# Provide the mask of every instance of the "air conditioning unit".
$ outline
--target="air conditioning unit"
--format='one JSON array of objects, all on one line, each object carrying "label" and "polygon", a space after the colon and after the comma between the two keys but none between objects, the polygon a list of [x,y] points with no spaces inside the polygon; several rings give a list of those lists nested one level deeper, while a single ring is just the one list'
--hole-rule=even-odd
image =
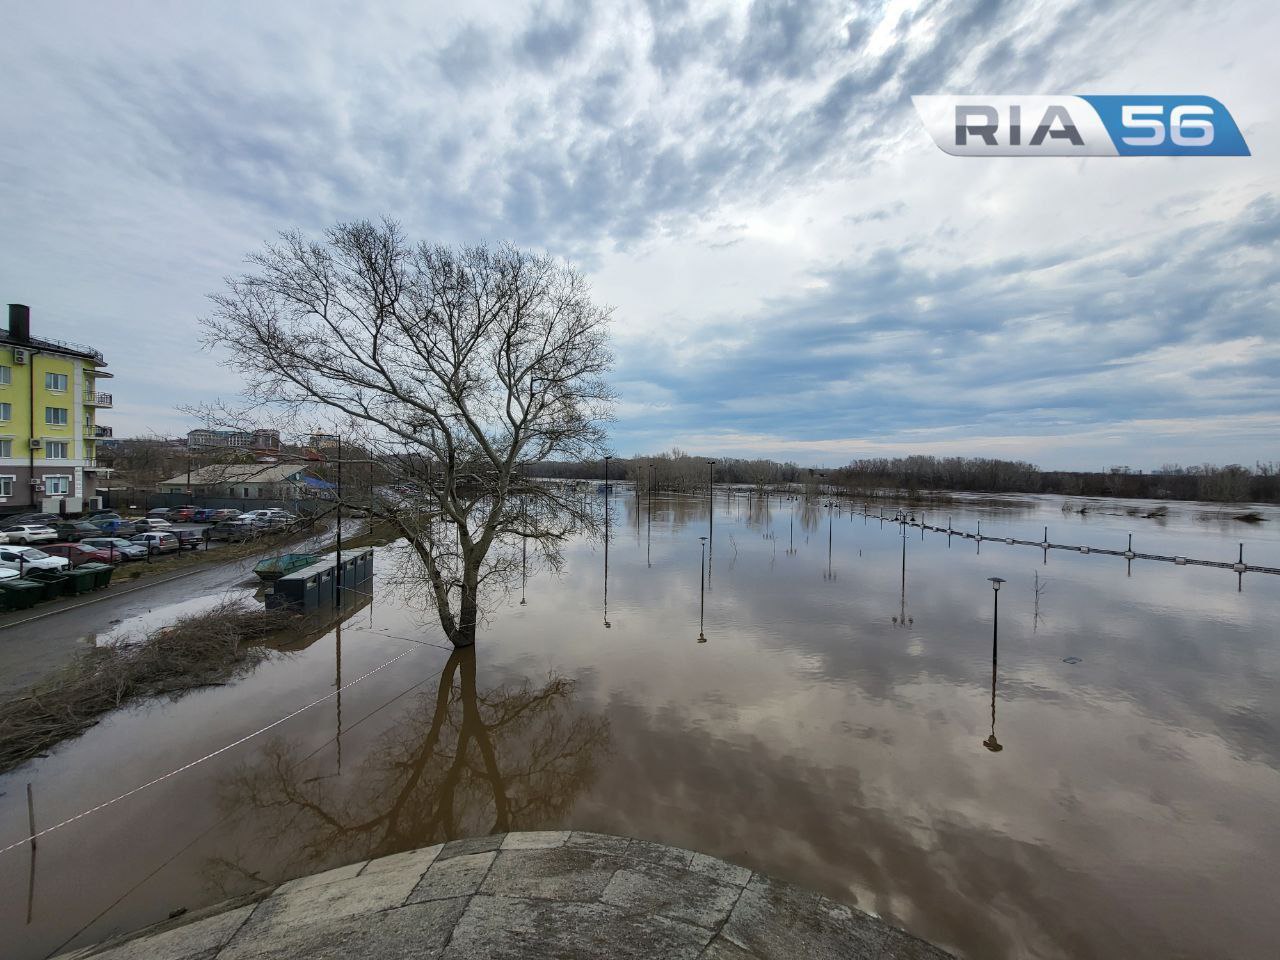
[{"label": "air conditioning unit", "polygon": [[29,352],[27,349],[23,348],[14,347],[12,351],[13,355],[13,360],[15,364],[27,364],[29,357]]},{"label": "air conditioning unit", "polygon": [[38,438],[33,438],[29,440],[29,448],[32,450],[36,450],[42,448],[42,440]]}]

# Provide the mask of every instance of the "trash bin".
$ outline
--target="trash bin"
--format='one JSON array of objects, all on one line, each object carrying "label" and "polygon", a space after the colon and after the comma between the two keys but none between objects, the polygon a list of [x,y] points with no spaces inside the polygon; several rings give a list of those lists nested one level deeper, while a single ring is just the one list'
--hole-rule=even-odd
[{"label": "trash bin", "polygon": [[109,585],[114,569],[113,565],[97,562],[84,563],[77,568],[77,572],[89,572],[93,574],[93,589],[101,589]]},{"label": "trash bin", "polygon": [[8,579],[0,582],[0,609],[9,610],[18,610],[27,609],[44,599],[44,585],[19,578]]},{"label": "trash bin", "polygon": [[28,582],[35,583],[42,588],[41,600],[53,600],[63,595],[64,583],[66,576],[64,572],[37,569],[27,571],[24,579]]},{"label": "trash bin", "polygon": [[65,579],[63,585],[63,595],[79,595],[94,590],[96,576],[94,571],[90,569],[86,570],[88,563],[79,567],[73,568],[64,572]]}]

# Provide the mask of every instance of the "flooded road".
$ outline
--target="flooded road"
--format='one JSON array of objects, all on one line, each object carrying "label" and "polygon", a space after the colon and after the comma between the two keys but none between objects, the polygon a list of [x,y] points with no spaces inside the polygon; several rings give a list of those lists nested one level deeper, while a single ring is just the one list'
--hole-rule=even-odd
[{"label": "flooded road", "polygon": [[[264,884],[357,859],[492,830],[570,827],[636,836],[701,850],[818,889],[969,957],[1272,958],[1280,931],[1273,864],[1280,855],[1280,577],[974,542],[807,502],[719,494],[706,567],[707,501],[662,496],[652,510],[626,490],[614,496],[606,589],[602,543],[572,543],[561,575],[537,570],[483,622],[474,656],[451,656],[429,611],[388,585],[398,549],[380,549],[373,597],[357,598],[341,626],[303,639],[236,683],[118,712],[47,757],[0,778],[0,848],[28,836],[28,782],[37,831],[121,796],[97,811],[0,854],[0,932],[4,956],[23,960],[141,926]],[[925,509],[925,520],[998,536],[1072,543],[1145,552],[1234,561],[1280,566],[1280,515],[1249,526],[1208,505],[1171,504],[1168,517],[1143,518],[1153,504],[1026,497],[991,505],[977,498]]]}]

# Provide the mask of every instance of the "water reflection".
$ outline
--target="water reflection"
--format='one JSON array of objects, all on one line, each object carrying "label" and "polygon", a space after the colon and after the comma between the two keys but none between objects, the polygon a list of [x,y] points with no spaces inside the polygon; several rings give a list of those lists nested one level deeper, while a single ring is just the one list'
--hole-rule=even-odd
[{"label": "water reflection", "polygon": [[[770,518],[762,500],[720,489],[715,504],[723,557],[711,610],[715,649],[688,642],[695,603],[703,637],[711,555],[697,585],[689,575],[696,539],[708,533],[707,496],[626,498],[627,509],[649,509],[647,536],[611,536],[607,598],[617,622],[602,644],[600,542],[582,536],[567,548],[562,576],[542,576],[536,547],[526,576],[546,602],[494,608],[478,648],[476,711],[495,723],[502,707],[483,705],[490,678],[525,680],[529,699],[554,675],[576,684],[546,725],[513,738],[491,731],[500,771],[541,758],[572,769],[565,732],[576,716],[607,718],[608,749],[588,746],[590,772],[562,787],[568,799],[528,806],[522,827],[598,829],[704,850],[856,903],[968,957],[1268,958],[1275,954],[1274,863],[1280,856],[1280,578],[1257,575],[1249,598],[1230,588],[1229,571],[1135,562],[1126,580],[1126,557],[1057,552],[1052,583],[1034,563],[1034,546],[1005,545],[1008,535],[1036,543],[1047,520],[1054,540],[1124,548],[1133,518],[1100,510],[1064,516],[1049,497],[1010,510],[981,501],[951,505],[955,530],[983,529],[985,550],[947,549],[950,528],[910,538],[894,508],[871,507],[862,531],[820,544],[820,499],[783,500],[788,516]],[[457,665],[434,751],[416,788],[407,783],[430,735],[439,696],[413,701],[423,674],[434,687],[442,653],[424,647],[421,674],[410,658],[343,693],[341,723],[327,704],[292,721],[288,731],[306,744],[259,755],[260,741],[158,786],[151,802],[122,804],[41,841],[39,888],[78,891],[22,923],[29,868],[25,850],[0,873],[7,955],[34,960],[207,828],[210,837],[104,921],[133,927],[218,898],[197,885],[197,864],[220,854],[223,878],[251,874],[273,879],[449,834],[442,795],[468,715]],[[42,821],[51,799],[112,796],[168,768],[148,757],[183,758],[213,749],[332,689],[339,647],[324,642],[224,689],[157,708],[154,716],[115,717],[40,765],[33,778]],[[404,598],[383,594],[375,605],[379,631],[343,626],[340,669],[346,681],[401,652],[392,636],[438,639]],[[1232,559],[1238,555],[1237,534],[1184,510],[1134,536],[1145,550]],[[456,832],[487,832],[500,818],[478,739],[470,738],[452,801]],[[26,836],[25,781],[0,778],[0,837]],[[1251,531],[1245,553],[1256,562],[1280,565],[1280,511]],[[233,782],[234,828],[213,826],[212,787]],[[759,535],[775,519],[789,560],[781,565]],[[857,566],[857,589],[831,589],[820,575]],[[987,576],[1009,578],[997,599],[987,597]],[[330,744],[341,729],[341,776]],[[230,763],[252,759],[230,782]]]},{"label": "water reflection", "polygon": [[224,881],[238,877],[276,881],[327,865],[387,855],[455,838],[524,829],[557,821],[593,781],[598,758],[609,749],[608,721],[573,709],[574,681],[553,674],[541,687],[525,682],[478,689],[475,648],[454,651],[441,673],[434,696],[422,696],[359,763],[351,777],[324,776],[296,744],[277,739],[219,786],[220,803],[226,811],[253,825],[252,851],[213,860]]}]

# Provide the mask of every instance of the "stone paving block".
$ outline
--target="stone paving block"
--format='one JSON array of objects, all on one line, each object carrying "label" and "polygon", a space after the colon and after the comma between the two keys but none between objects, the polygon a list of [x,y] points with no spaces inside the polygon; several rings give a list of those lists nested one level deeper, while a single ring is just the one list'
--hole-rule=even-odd
[{"label": "stone paving block", "polygon": [[508,834],[503,841],[501,850],[517,850],[540,849],[558,847],[564,845],[570,835],[570,831],[533,831]]},{"label": "stone paving block", "polygon": [[237,937],[234,943],[219,955],[219,960],[339,960],[433,960],[439,956],[466,905],[466,897],[449,900],[439,900],[363,915],[283,927],[259,928],[246,937]]},{"label": "stone paving block", "polygon": [[773,958],[763,958],[736,945],[720,936],[716,936],[701,955],[699,960],[773,960]]},{"label": "stone paving block", "polygon": [[632,840],[627,850],[627,856],[636,858],[663,865],[688,868],[694,852],[644,840]]},{"label": "stone paving block", "polygon": [[126,942],[91,955],[97,960],[198,960],[215,955],[237,931],[253,911],[255,905],[249,905]]},{"label": "stone paving block", "polygon": [[412,869],[351,878],[317,886],[277,893],[262,902],[241,931],[241,935],[266,926],[284,926],[306,924],[379,911],[402,905],[419,881],[420,874]]},{"label": "stone paving block", "polygon": [[812,892],[755,874],[743,892],[720,934],[735,945],[764,957],[802,957],[806,960],[878,960],[887,930],[878,920]]},{"label": "stone paving block", "polygon": [[615,874],[601,896],[601,901],[638,913],[654,913],[667,918],[694,924],[714,931],[725,921],[739,896],[741,888],[724,884],[688,870],[632,860]]},{"label": "stone paving block", "polygon": [[599,898],[624,860],[585,849],[569,847],[556,847],[547,849],[517,850],[501,850],[480,889],[480,893],[577,901],[592,901]]},{"label": "stone paving block", "polygon": [[456,857],[499,850],[506,834],[494,834],[485,836],[475,837],[452,841],[445,843],[437,859],[445,860]]},{"label": "stone paving block", "polygon": [[469,895],[475,892],[498,855],[493,851],[443,859],[437,858],[410,894],[407,902],[411,903]]},{"label": "stone paving block", "polygon": [[580,847],[598,852],[619,856],[623,855],[631,842],[628,838],[589,832],[573,831],[566,842],[567,847]]},{"label": "stone paving block", "polygon": [[322,873],[297,878],[280,885],[276,890],[277,894],[289,893],[355,877],[364,869],[369,861],[362,860],[335,868]]},{"label": "stone paving block", "polygon": [[428,869],[438,856],[444,845],[438,845],[391,855],[368,861],[360,876],[365,877],[375,874],[398,872],[417,869],[419,877]]},{"label": "stone paving block", "polygon": [[750,869],[699,853],[694,853],[688,869],[728,884],[739,887],[744,887],[750,880],[753,873]]},{"label": "stone paving block", "polygon": [[443,960],[645,960],[695,960],[710,938],[710,933],[694,926],[658,917],[634,915],[614,906],[596,903],[566,903],[509,897],[492,897],[481,894],[472,898],[456,927]]},{"label": "stone paving block", "polygon": [[895,928],[887,927],[884,945],[878,960],[954,960],[953,956],[945,951],[927,942]]}]

